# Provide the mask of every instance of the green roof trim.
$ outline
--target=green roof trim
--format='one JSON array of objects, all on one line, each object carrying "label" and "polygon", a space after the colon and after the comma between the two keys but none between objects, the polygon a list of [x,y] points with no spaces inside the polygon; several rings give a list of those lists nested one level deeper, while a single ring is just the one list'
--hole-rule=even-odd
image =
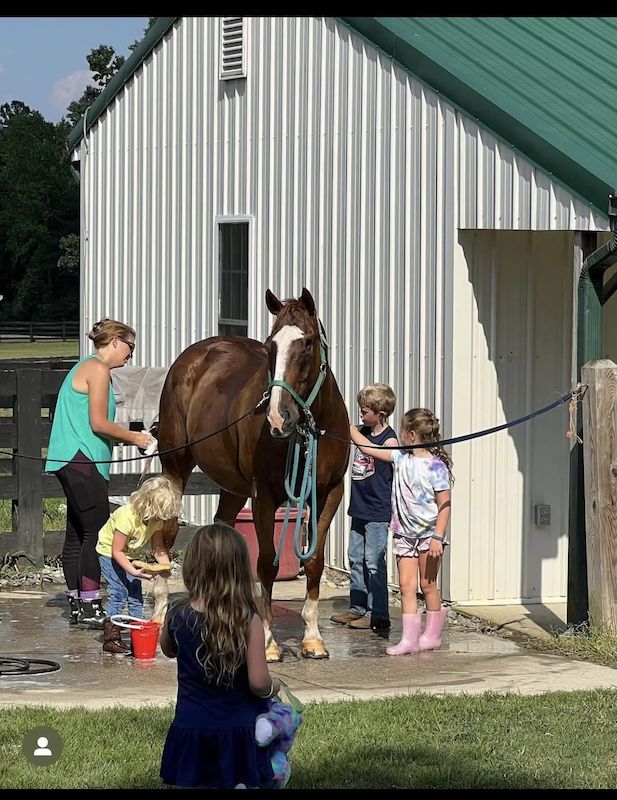
[{"label": "green roof trim", "polygon": [[617,54],[617,18],[519,17],[441,17],[400,18],[341,17],[342,21],[483,126],[491,131],[558,182],[606,216],[609,195],[617,186],[617,88],[610,74]]},{"label": "green roof trim", "polygon": [[85,133],[103,113],[145,59],[172,26],[179,17],[174,16],[170,17],[160,17],[148,32],[117,73],[88,109],[82,118],[72,129],[67,138],[68,147],[71,151],[78,145]]}]

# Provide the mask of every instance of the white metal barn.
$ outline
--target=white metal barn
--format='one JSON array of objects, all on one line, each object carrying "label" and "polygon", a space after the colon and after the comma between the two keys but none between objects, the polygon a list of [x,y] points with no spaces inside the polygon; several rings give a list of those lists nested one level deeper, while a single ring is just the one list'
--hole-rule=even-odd
[{"label": "white metal barn", "polygon": [[[399,398],[392,424],[407,407],[429,406],[441,417],[443,437],[458,436],[513,420],[552,402],[576,384],[580,274],[583,258],[609,239],[608,195],[617,180],[614,88],[600,74],[614,60],[617,22],[590,18],[164,17],[159,20],[68,139],[81,184],[81,323],[83,352],[88,352],[85,334],[102,315],[122,319],[137,329],[136,365],[168,366],[187,345],[220,332],[238,332],[264,340],[272,323],[263,298],[268,287],[281,298],[299,295],[304,285],[312,292],[330,341],[332,367],[354,420],[356,391],[374,380],[390,383]],[[569,526],[573,526],[567,406],[522,425],[452,447],[455,479],[450,547],[442,575],[443,596],[463,604],[562,601],[567,595]],[[347,493],[330,534],[328,562],[345,568],[348,530]],[[191,519],[210,521],[216,497],[187,503]],[[536,525],[537,505],[550,505],[549,524]],[[617,337],[606,321],[605,342]]]}]

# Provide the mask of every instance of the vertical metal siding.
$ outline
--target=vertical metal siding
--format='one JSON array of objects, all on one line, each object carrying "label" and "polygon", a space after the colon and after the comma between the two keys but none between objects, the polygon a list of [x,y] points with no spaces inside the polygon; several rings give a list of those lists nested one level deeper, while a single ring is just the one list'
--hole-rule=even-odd
[{"label": "vertical metal siding", "polygon": [[[398,399],[393,424],[405,409],[419,404],[435,408],[447,436],[487,427],[504,419],[493,361],[497,339],[519,336],[522,305],[513,310],[506,330],[497,327],[497,301],[509,306],[508,291],[520,285],[531,308],[535,283],[521,252],[521,271],[510,267],[511,286],[498,281],[493,268],[484,276],[485,261],[468,266],[477,272],[473,289],[462,275],[459,229],[530,231],[606,229],[606,222],[535,168],[333,18],[257,17],[247,19],[247,80],[218,80],[219,18],[182,17],[157,46],[81,143],[83,210],[82,234],[84,331],[103,315],[123,319],[137,329],[136,365],[168,366],[189,344],[218,332],[218,271],[215,236],[218,216],[246,215],[252,219],[249,277],[249,335],[263,340],[272,325],[263,297],[268,287],[281,297],[297,296],[305,285],[314,295],[330,341],[332,365],[354,421],[358,387],[377,380],[392,384]],[[516,550],[520,561],[528,500],[514,446],[506,434],[456,454],[455,504],[457,552],[446,564],[443,581],[459,600],[508,594],[516,589],[498,562]],[[348,483],[345,497],[330,534],[327,559],[333,565],[346,565]],[[517,411],[548,400],[520,384],[517,372],[510,381]],[[185,503],[190,518],[212,519],[214,500],[207,498]],[[545,564],[553,588],[564,574],[562,556],[554,553]],[[481,576],[469,568],[481,540],[489,555]],[[489,312],[491,344],[483,340],[477,305]],[[534,350],[533,332],[523,341],[527,360]],[[486,255],[492,265],[499,245],[493,241]],[[454,342],[466,357],[457,365]],[[388,564],[392,581],[397,575],[392,558]],[[497,508],[505,498],[507,514]]]}]

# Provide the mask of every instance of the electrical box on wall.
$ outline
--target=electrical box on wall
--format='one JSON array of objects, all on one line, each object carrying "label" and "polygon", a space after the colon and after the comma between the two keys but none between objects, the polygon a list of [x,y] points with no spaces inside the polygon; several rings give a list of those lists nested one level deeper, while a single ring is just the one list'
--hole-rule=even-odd
[{"label": "electrical box on wall", "polygon": [[538,526],[546,526],[550,525],[550,505],[546,504],[537,504],[534,506],[535,514],[535,524]]}]

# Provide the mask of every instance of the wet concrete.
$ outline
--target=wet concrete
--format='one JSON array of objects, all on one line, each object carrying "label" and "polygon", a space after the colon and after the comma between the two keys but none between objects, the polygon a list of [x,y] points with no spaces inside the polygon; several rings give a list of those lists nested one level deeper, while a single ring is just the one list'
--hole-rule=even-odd
[{"label": "wet concrete", "polygon": [[[364,699],[420,692],[443,693],[517,692],[527,694],[549,691],[617,687],[617,670],[525,649],[513,641],[467,629],[450,620],[446,627],[441,650],[400,657],[388,657],[384,648],[400,638],[400,609],[392,608],[392,628],[389,635],[352,629],[330,622],[330,615],[348,607],[347,589],[324,586],[320,606],[320,629],[331,657],[326,660],[306,660],[299,655],[303,626],[300,614],[304,595],[303,579],[274,584],[274,634],[284,650],[284,660],[272,666],[272,673],[282,677],[301,699],[332,701],[347,699]],[[104,655],[101,650],[101,633],[68,626],[68,608],[62,587],[57,585],[41,592],[0,592],[0,656],[49,659],[61,663],[60,671],[32,677],[0,676],[0,707],[14,704],[100,707],[113,705],[134,706],[171,703],[176,695],[176,664],[158,651],[155,660],[147,661]],[[172,598],[181,594],[182,586],[177,580],[172,587]]]}]

